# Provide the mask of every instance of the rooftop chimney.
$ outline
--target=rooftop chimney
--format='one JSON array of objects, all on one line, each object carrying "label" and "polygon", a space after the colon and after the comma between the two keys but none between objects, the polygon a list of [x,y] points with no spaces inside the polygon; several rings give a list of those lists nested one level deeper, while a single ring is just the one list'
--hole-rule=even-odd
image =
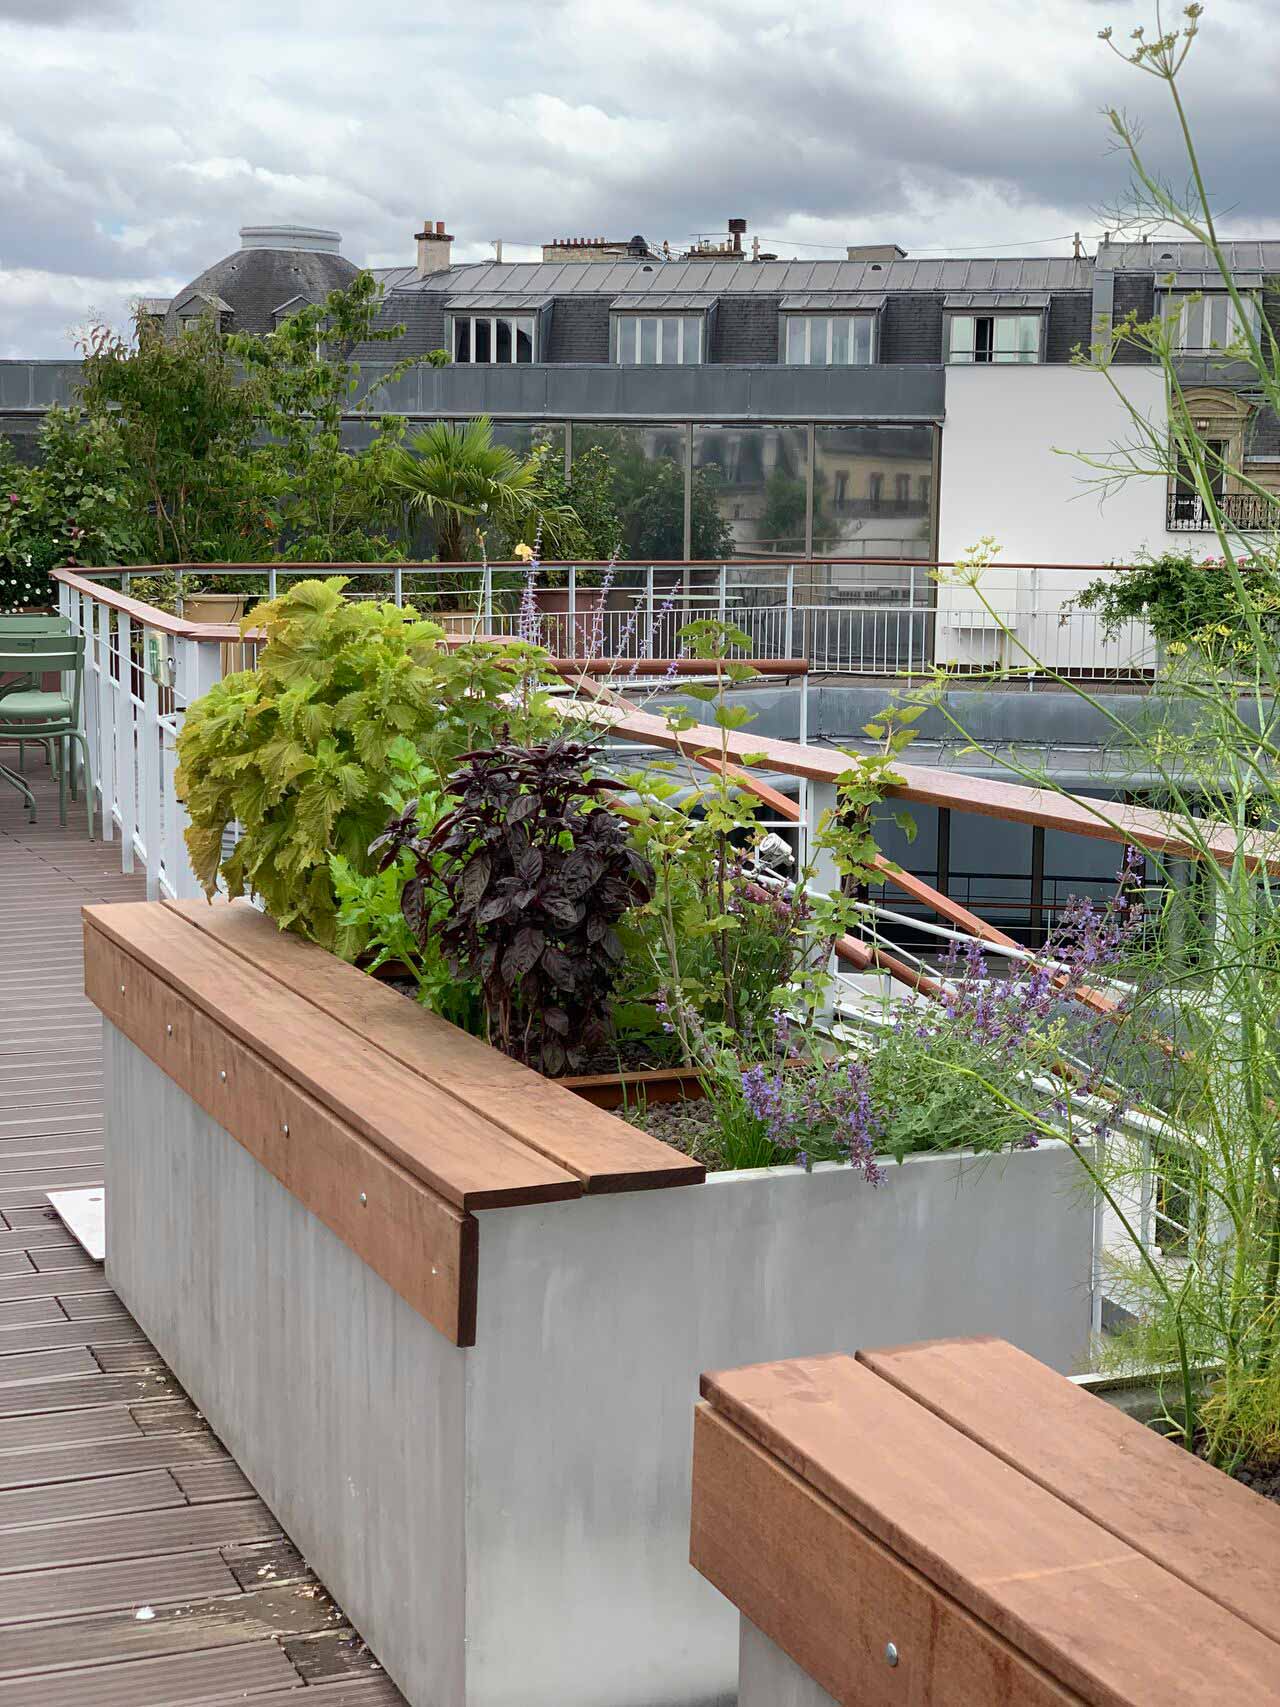
[{"label": "rooftop chimney", "polygon": [[896,244],[874,244],[850,245],[847,249],[847,259],[851,261],[884,262],[905,259],[908,253]]},{"label": "rooftop chimney", "polygon": [[742,239],[747,230],[747,219],[739,217],[728,219],[728,229],[731,239],[731,248],[735,254],[742,254]]},{"label": "rooftop chimney", "polygon": [[426,219],[422,230],[415,235],[417,247],[417,274],[420,279],[431,274],[450,269],[453,235],[446,233],[444,221],[436,221],[433,228],[431,220]]}]

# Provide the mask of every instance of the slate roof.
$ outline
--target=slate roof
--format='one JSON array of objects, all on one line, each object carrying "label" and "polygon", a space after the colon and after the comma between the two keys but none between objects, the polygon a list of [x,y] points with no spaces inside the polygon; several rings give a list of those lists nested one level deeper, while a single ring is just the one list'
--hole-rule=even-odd
[{"label": "slate roof", "polygon": [[619,260],[600,262],[484,262],[461,265],[417,279],[415,268],[395,269],[395,280],[384,279],[388,289],[446,291],[450,296],[473,292],[534,294],[555,296],[636,294],[649,291],[714,296],[832,291],[923,292],[962,291],[1087,290],[1092,283],[1092,262],[1061,257],[971,260],[811,261],[744,262]]},{"label": "slate roof", "polygon": [[[176,307],[198,292],[225,301],[233,311],[232,331],[264,334],[275,330],[274,310],[300,294],[313,302],[321,301],[334,289],[349,286],[359,271],[355,264],[336,253],[301,249],[240,248],[203,272],[171,300]],[[169,307],[166,330],[177,332],[174,306]]]}]

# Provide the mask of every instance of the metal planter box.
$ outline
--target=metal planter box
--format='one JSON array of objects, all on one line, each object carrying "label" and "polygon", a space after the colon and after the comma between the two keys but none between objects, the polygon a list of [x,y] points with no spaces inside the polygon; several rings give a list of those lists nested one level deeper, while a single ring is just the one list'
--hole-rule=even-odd
[{"label": "metal planter box", "polygon": [[[1059,1143],[993,1160],[949,1153],[892,1166],[878,1190],[840,1166],[714,1175],[474,1042],[243,908],[188,903],[88,909],[85,977],[106,1022],[108,1276],[169,1364],[415,1707],[703,1707],[736,1699],[737,1615],[688,1565],[691,1414],[700,1370],[930,1337],[998,1334],[1064,1371],[1087,1350],[1092,1209],[1076,1159]],[[377,1070],[359,1071],[347,1058],[358,1047]]]}]

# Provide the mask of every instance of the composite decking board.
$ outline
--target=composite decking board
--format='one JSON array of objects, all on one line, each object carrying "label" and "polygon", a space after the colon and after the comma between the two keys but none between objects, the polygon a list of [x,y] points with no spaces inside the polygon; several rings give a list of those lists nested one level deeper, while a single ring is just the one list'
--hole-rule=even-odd
[{"label": "composite decking board", "polygon": [[111,1289],[100,1267],[94,1265],[93,1269],[75,1270],[59,1270],[43,1273],[33,1268],[29,1274],[11,1275],[0,1277],[0,1310],[6,1305],[41,1298],[56,1298],[60,1294],[110,1293]]},{"label": "composite decking board", "polygon": [[511,1137],[579,1177],[588,1192],[659,1188],[702,1182],[706,1168],[690,1158],[590,1104],[336,958],[280,929],[248,904],[165,901],[164,908],[321,1011],[449,1097],[495,1123]]},{"label": "composite decking board", "polygon": [[0,1321],[0,1360],[10,1354],[29,1351],[49,1350],[84,1345],[91,1336],[94,1347],[143,1338],[141,1329],[121,1311],[112,1316],[105,1316],[96,1323],[70,1321],[60,1316],[56,1320],[20,1326],[8,1326]]},{"label": "composite decking board", "polygon": [[237,1500],[121,1517],[91,1518],[34,1529],[0,1532],[0,1573],[207,1549],[236,1542],[274,1539],[282,1534],[278,1521],[260,1501]]},{"label": "composite decking board", "polygon": [[42,1483],[29,1488],[0,1492],[0,1531],[58,1522],[186,1506],[185,1492],[166,1470],[159,1469],[105,1477],[94,1476],[50,1486]]},{"label": "composite decking board", "polygon": [[213,1548],[197,1553],[160,1555],[149,1558],[43,1570],[0,1576],[0,1626],[29,1623],[36,1620],[161,1604],[233,1592],[242,1585],[221,1552]]},{"label": "composite decking board", "polygon": [[0,1388],[0,1418],[128,1404],[142,1400],[172,1396],[178,1391],[177,1384],[167,1372],[120,1375],[99,1374],[72,1376],[54,1380],[30,1380]]},{"label": "composite decking board", "polygon": [[269,1639],[235,1648],[212,1649],[188,1655],[152,1658],[23,1676],[0,1683],[0,1707],[170,1707],[223,1700],[251,1699],[271,1688],[298,1688],[298,1674],[278,1644]]},{"label": "composite decking board", "polygon": [[[1071,1383],[1003,1340],[933,1342],[859,1353],[860,1363],[1106,1530],[1280,1643],[1280,1510],[1202,1460]],[[1117,1454],[1123,1454],[1124,1475],[1116,1475]]]},{"label": "composite decking board", "polygon": [[[81,1251],[33,1182],[69,1164],[92,1164],[101,1181],[102,1017],[83,994],[81,903],[141,899],[146,879],[116,872],[120,847],[86,843],[82,808],[73,808],[65,832],[56,824],[56,796],[40,763],[28,771],[40,803],[41,824],[26,826],[15,794],[0,783],[0,1252],[0,1286],[27,1271],[53,1288],[44,1296],[0,1297],[0,1392],[60,1406],[93,1397],[91,1408],[48,1408],[0,1417],[0,1540],[48,1554],[63,1535],[85,1562],[21,1567],[0,1575],[0,1707],[161,1707],[316,1699],[316,1707],[348,1707],[343,1697],[310,1673],[327,1641],[310,1612],[316,1579],[279,1530],[225,1450],[171,1380],[141,1330],[108,1288],[98,1267]],[[309,1636],[287,1620],[273,1639],[226,1642],[223,1630],[204,1639],[183,1609],[221,1597],[229,1604],[293,1583]],[[351,1677],[352,1707],[405,1707],[392,1684]],[[193,1531],[145,1527],[159,1518],[213,1526],[223,1539],[192,1548]],[[149,1647],[145,1633],[167,1618],[180,1629],[174,1642],[192,1652],[170,1654],[168,1637]],[[112,1615],[121,1632],[104,1648],[100,1627],[85,1628],[99,1614]],[[140,1670],[126,1646],[133,1641],[165,1663]],[[247,1514],[257,1539],[225,1539]],[[152,1550],[117,1560],[113,1549],[136,1545]],[[294,1640],[310,1646],[305,1662],[289,1652]],[[146,1604],[158,1612],[155,1622],[133,1617]],[[75,1373],[87,1356],[99,1374]]]},{"label": "composite decking board", "polygon": [[36,1672],[52,1672],[87,1665],[110,1665],[148,1657],[231,1648],[248,1643],[344,1632],[354,1634],[328,1596],[297,1583],[236,1593],[154,1610],[152,1619],[139,1621],[131,1612],[84,1615],[8,1631],[0,1647],[0,1679]]},{"label": "composite decking board", "polygon": [[[1280,1704],[1280,1645],[1015,1469],[853,1358],[833,1355],[703,1376],[702,1386],[715,1429],[729,1428],[773,1458],[947,1597],[1093,1707],[1133,1707],[1134,1702],[1199,1703],[1233,1700]],[[1142,1627],[1142,1642],[1134,1642],[1135,1621]]]},{"label": "composite decking board", "polygon": [[70,1442],[50,1446],[38,1445],[0,1455],[0,1491],[128,1475],[150,1470],[170,1470],[194,1473],[204,1469],[215,1470],[231,1462],[211,1432],[143,1434],[135,1428],[131,1435],[89,1444]]},{"label": "composite decking board", "polygon": [[581,1181],[447,1095],[424,1096],[420,1078],[285,987],[254,977],[238,955],[191,930],[181,917],[154,903],[86,908],[86,984],[97,1005],[146,1053],[163,1055],[165,1033],[144,1042],[130,1030],[132,1007],[128,976],[110,979],[105,968],[118,963],[101,951],[108,944],[201,1012],[219,1032],[233,1038],[459,1210],[561,1199],[581,1194]]}]

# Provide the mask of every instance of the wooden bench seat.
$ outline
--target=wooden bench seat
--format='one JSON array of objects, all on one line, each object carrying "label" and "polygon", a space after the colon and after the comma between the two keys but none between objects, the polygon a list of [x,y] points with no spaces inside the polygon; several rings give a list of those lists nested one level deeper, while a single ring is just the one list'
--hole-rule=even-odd
[{"label": "wooden bench seat", "polygon": [[[741,1609],[746,1631],[741,1707],[834,1700],[849,1707],[1016,1707],[1082,1702],[1104,1707],[1196,1707],[1280,1704],[1280,1510],[998,1339],[966,1340],[764,1365],[704,1377],[696,1418],[691,1555],[694,1565]],[[778,1680],[785,1671],[795,1674],[789,1696]]]}]

